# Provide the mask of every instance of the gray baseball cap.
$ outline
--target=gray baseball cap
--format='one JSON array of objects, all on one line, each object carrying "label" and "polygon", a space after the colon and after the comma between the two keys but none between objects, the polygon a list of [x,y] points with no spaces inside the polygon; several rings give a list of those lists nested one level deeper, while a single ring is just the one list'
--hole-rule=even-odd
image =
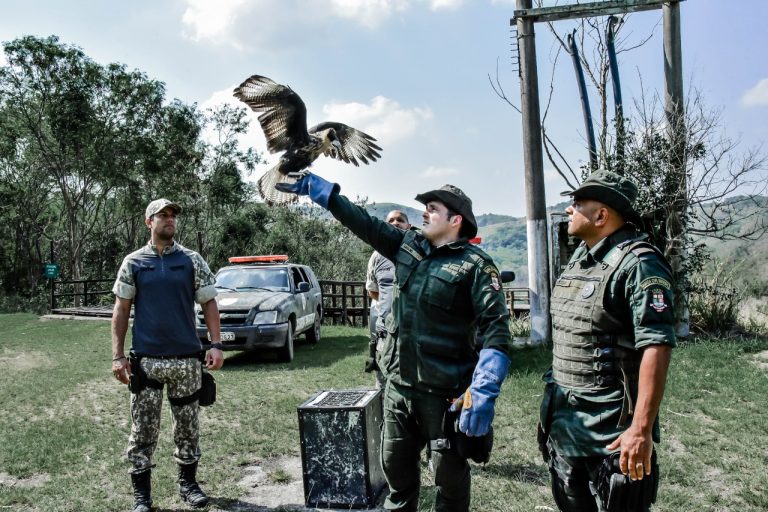
[{"label": "gray baseball cap", "polygon": [[182,209],[180,205],[174,202],[164,198],[160,198],[150,202],[146,209],[145,214],[145,218],[148,219],[165,208],[170,207],[176,214],[180,213]]}]

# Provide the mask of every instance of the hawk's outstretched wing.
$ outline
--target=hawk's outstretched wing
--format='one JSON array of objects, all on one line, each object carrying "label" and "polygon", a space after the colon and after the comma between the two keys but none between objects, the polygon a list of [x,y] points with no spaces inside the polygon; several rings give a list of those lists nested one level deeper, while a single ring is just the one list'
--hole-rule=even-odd
[{"label": "hawk's outstretched wing", "polygon": [[381,156],[379,151],[383,150],[375,143],[376,139],[361,131],[342,123],[334,122],[324,122],[316,125],[309,129],[309,132],[313,134],[331,128],[335,131],[337,138],[341,145],[341,149],[338,150],[332,146],[324,153],[325,155],[354,165],[359,167],[358,158],[362,163],[367,164],[371,161],[375,161]]},{"label": "hawk's outstretched wing", "polygon": [[306,110],[305,104],[301,99],[290,87],[279,84],[266,77],[258,75],[252,75],[234,90],[234,96],[248,105],[252,110],[262,113],[258,118],[265,136],[268,150],[273,153],[286,150],[292,146],[299,147],[309,143],[309,135],[307,131]]}]

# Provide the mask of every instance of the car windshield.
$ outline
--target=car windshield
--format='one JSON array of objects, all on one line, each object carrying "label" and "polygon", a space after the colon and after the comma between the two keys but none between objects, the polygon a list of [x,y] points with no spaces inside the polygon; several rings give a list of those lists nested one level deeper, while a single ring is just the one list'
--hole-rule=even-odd
[{"label": "car windshield", "polygon": [[239,268],[235,269],[224,269],[219,272],[216,277],[216,287],[237,291],[254,290],[285,291],[290,291],[289,287],[288,274],[286,268]]}]

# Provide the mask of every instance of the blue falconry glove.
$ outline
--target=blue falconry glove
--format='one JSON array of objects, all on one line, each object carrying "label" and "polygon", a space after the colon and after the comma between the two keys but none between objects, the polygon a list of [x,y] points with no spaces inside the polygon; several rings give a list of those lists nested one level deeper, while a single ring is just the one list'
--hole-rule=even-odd
[{"label": "blue falconry glove", "polygon": [[275,185],[276,189],[282,192],[308,196],[312,201],[326,209],[328,209],[331,195],[340,191],[340,185],[331,183],[316,175],[308,171],[304,171],[296,174],[300,175],[298,180],[294,183],[279,183]]},{"label": "blue falconry glove", "polygon": [[507,375],[511,362],[509,357],[501,351],[494,349],[482,349],[479,354],[479,360],[475,368],[471,384],[462,397],[456,400],[451,407],[452,411],[461,410],[459,421],[459,430],[469,436],[481,437],[488,433],[494,414],[495,401],[500,392],[502,383]]}]

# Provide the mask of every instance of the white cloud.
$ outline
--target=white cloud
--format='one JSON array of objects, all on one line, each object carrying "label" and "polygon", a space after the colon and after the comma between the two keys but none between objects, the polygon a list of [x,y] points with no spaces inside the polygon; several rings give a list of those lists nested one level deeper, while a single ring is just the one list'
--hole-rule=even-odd
[{"label": "white cloud", "polygon": [[[278,47],[283,49],[315,37],[328,38],[336,29],[334,22],[340,18],[369,29],[374,29],[387,22],[394,14],[404,12],[418,5],[428,6],[433,11],[458,9],[463,6],[465,0],[314,0],[310,2],[303,0],[182,0],[186,7],[181,20],[184,27],[183,36],[194,41],[232,46],[238,49],[255,48],[272,52]],[[300,33],[303,37],[297,38]]]},{"label": "white cloud", "polygon": [[430,0],[430,6],[433,11],[436,11],[441,9],[454,10],[460,8],[463,4],[463,0]]},{"label": "white cloud", "polygon": [[207,41],[219,44],[230,44],[239,48],[240,44],[231,36],[234,23],[244,10],[248,10],[248,3],[244,0],[186,0],[187,8],[182,17],[182,23],[191,30],[183,34],[196,42]]},{"label": "white cloud", "polygon": [[330,0],[331,6],[334,13],[340,17],[354,20],[362,25],[366,27],[373,28],[384,22],[391,16],[393,12],[402,11],[408,8],[410,3],[409,0]]},{"label": "white cloud", "polygon": [[375,96],[368,105],[356,102],[346,103],[334,103],[323,105],[323,111],[327,120],[342,122],[368,133],[379,141],[389,144],[412,135],[422,123],[429,121],[433,117],[430,108],[418,108],[408,109],[401,107],[397,101],[381,96]]},{"label": "white cloud", "polygon": [[768,106],[768,78],[766,78],[761,80],[753,87],[745,92],[741,99],[742,105],[750,107],[755,106]]},{"label": "white cloud", "polygon": [[461,173],[458,169],[450,167],[443,167],[429,166],[421,175],[421,177],[428,178],[442,177],[449,176],[453,176],[461,174]]}]

